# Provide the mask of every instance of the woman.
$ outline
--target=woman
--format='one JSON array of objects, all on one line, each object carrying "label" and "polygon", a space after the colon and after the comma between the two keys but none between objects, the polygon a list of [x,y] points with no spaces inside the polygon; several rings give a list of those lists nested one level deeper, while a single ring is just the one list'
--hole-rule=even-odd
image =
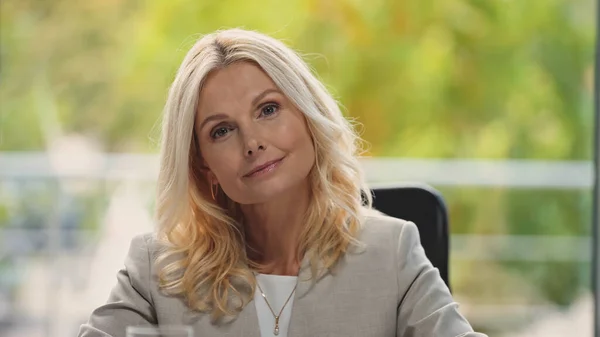
[{"label": "woman", "polygon": [[126,327],[134,325],[192,325],[197,336],[440,336],[478,336],[460,314],[438,272],[425,257],[415,224],[381,215],[370,209],[371,199],[361,197],[367,190],[358,160],[358,138],[333,99],[297,54],[275,39],[255,32],[234,29],[214,33],[201,38],[187,54],[171,87],[165,111],[156,209],[158,225],[157,234],[136,237],[108,302],[94,311],[88,323],[82,326],[78,336],[124,336]]}]

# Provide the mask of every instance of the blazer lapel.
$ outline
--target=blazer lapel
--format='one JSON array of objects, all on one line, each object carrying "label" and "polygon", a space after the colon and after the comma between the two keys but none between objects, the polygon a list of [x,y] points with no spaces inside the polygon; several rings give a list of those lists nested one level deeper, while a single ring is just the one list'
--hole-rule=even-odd
[{"label": "blazer lapel", "polygon": [[220,322],[213,324],[207,314],[202,314],[195,312],[189,311],[184,317],[183,323],[194,327],[194,333],[203,337],[219,337],[223,336],[232,337],[260,337],[260,329],[258,323],[258,318],[254,301],[252,300],[234,317],[225,317]]},{"label": "blazer lapel", "polygon": [[307,332],[307,329],[310,325],[309,319],[312,305],[311,304],[311,300],[308,292],[315,286],[317,281],[324,275],[323,271],[320,268],[316,279],[311,273],[309,259],[305,256],[301,265],[298,277],[298,282],[293,302],[288,332],[288,337],[295,337],[306,336]]},{"label": "blazer lapel", "polygon": [[230,336],[260,337],[260,331],[258,323],[258,318],[255,305],[254,300],[251,300],[239,314],[236,320],[233,324],[234,326],[231,332]]}]

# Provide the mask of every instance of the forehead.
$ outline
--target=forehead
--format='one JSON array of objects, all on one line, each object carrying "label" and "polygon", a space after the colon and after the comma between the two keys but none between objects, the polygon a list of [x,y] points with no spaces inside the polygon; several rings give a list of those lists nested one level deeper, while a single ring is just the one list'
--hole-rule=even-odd
[{"label": "forehead", "polygon": [[277,89],[277,87],[268,75],[258,66],[249,62],[236,62],[224,68],[216,70],[208,75],[200,92],[198,111],[199,114],[208,114],[216,110],[220,110],[233,105],[249,105],[255,96],[268,89]]}]

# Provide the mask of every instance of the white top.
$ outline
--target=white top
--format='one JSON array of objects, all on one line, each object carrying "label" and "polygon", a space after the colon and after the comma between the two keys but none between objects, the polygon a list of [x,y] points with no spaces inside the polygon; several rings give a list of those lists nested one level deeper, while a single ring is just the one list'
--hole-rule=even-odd
[{"label": "white top", "polygon": [[[264,274],[257,274],[256,278],[267,298],[275,314],[279,314],[283,306],[297,283],[297,276],[272,275]],[[259,288],[257,287],[255,293],[254,298],[258,319],[260,329],[261,337],[287,337],[289,324],[293,306],[294,294],[289,300],[279,318],[279,335],[274,335],[275,319],[271,311],[263,298]]]}]

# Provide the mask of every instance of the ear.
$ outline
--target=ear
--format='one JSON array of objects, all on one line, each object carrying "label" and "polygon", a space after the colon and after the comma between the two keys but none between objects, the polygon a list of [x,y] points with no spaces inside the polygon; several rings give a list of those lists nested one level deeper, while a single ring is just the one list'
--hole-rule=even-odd
[{"label": "ear", "polygon": [[204,164],[206,163],[203,162],[201,167],[200,168],[200,172],[205,178],[209,184],[219,184],[218,180],[215,174],[211,171],[209,167]]},{"label": "ear", "polygon": [[207,179],[207,181],[211,184],[219,185],[219,182],[216,176],[212,171],[208,170],[206,175]]}]

